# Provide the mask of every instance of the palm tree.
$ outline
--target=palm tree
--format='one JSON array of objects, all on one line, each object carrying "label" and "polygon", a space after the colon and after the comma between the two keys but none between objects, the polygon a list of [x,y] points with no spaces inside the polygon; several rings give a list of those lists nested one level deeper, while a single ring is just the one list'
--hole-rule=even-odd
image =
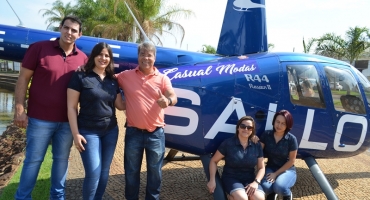
[{"label": "palm tree", "polygon": [[368,28],[364,27],[358,27],[356,26],[355,28],[351,28],[346,32],[347,40],[347,47],[348,51],[346,55],[346,58],[351,62],[349,63],[353,63],[353,61],[358,59],[358,58],[366,49],[370,48],[370,33]]},{"label": "palm tree", "polygon": [[[175,21],[180,18],[188,18],[194,14],[191,10],[183,9],[175,5],[170,6],[166,6],[166,0],[127,0],[127,2],[144,31],[150,40],[157,44],[162,45],[162,36],[167,35],[171,35],[177,40],[175,36],[176,32],[180,34],[180,47],[183,40],[185,34],[185,30],[183,26]],[[142,33],[138,33],[140,41],[142,41],[145,39]],[[134,25],[132,19],[130,24]]]},{"label": "palm tree", "polygon": [[204,45],[206,44],[202,45],[202,49],[201,52],[203,53],[216,54],[216,50],[213,46],[209,45]]},{"label": "palm tree", "polygon": [[317,55],[318,54],[339,59],[344,59],[348,60],[352,64],[362,54],[370,47],[370,36],[369,29],[365,27],[356,27],[349,29],[346,33],[346,38],[344,39],[339,36],[332,33],[328,33],[317,39],[316,38],[317,44],[315,51]]},{"label": "palm tree", "polygon": [[268,46],[268,51],[270,51],[276,46],[272,43],[269,43]]},{"label": "palm tree", "polygon": [[[88,35],[107,38],[127,41],[132,40],[133,31],[138,32],[139,40],[134,42],[140,42],[145,40],[144,35],[132,27],[136,26],[133,18],[124,4],[124,0],[77,0],[77,4],[76,15],[83,19],[84,27],[83,32]],[[143,29],[148,38],[157,44],[162,45],[162,36],[168,34],[175,37],[175,33],[179,31],[182,43],[184,37],[185,31],[182,25],[176,22],[178,18],[182,17],[186,18],[192,15],[192,11],[180,8],[177,6],[165,6],[165,0],[126,0],[127,3],[133,12],[140,25]]]},{"label": "palm tree", "polygon": [[[60,0],[56,0],[56,1],[52,3],[52,5],[51,9],[43,9],[39,10],[39,14],[41,12],[43,12],[42,17],[49,16],[46,21],[45,23],[48,24],[46,29],[48,30],[52,30],[57,31],[58,29],[59,24],[65,16],[66,16],[70,15],[74,13],[74,7],[70,5],[72,4],[70,2],[64,5],[64,3]],[[58,23],[58,26],[51,26],[56,23]]]},{"label": "palm tree", "polygon": [[127,22],[132,18],[128,13],[122,1],[120,0],[78,0],[77,2],[76,15],[82,19],[83,23],[83,33],[87,35],[112,39],[127,41],[130,39],[132,31],[131,24]]},{"label": "palm tree", "polygon": [[315,48],[315,53],[321,55],[338,59],[343,59],[345,54],[345,40],[338,36],[333,33],[328,33],[324,35],[316,40],[317,42],[316,50]]},{"label": "palm tree", "polygon": [[310,53],[312,47],[316,41],[316,39],[314,38],[310,38],[307,44],[307,46],[303,37],[303,45],[304,53]]}]

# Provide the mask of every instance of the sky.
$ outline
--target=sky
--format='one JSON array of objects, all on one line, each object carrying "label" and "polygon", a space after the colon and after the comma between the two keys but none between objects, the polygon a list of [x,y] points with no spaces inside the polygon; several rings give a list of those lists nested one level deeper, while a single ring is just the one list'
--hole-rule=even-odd
[{"label": "sky", "polygon": [[[306,41],[310,38],[316,38],[321,36],[326,33],[334,33],[343,37],[349,28],[357,26],[370,28],[370,0],[265,0],[266,10],[266,18],[268,42],[276,46],[270,51],[275,52],[303,52],[302,41],[304,37]],[[167,4],[176,4],[182,8],[192,10],[195,15],[188,19],[179,19],[176,21],[185,27],[185,37],[181,47],[179,41],[176,43],[172,36],[168,36],[162,39],[165,47],[181,49],[193,51],[200,51],[203,45],[210,45],[216,48],[217,46],[226,6],[227,0],[167,0]],[[47,25],[45,23],[46,19],[41,16],[40,9],[49,9],[54,0],[8,0],[25,26],[31,28],[45,30]],[[0,24],[13,25],[18,25],[19,21],[8,4],[6,0],[0,0]],[[66,3],[70,2],[75,5],[75,0],[61,0]]]}]

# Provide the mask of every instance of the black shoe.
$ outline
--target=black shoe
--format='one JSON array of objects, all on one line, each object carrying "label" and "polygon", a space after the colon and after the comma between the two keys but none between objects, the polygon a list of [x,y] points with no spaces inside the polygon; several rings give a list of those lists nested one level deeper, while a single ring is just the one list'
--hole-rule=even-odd
[{"label": "black shoe", "polygon": [[283,200],[292,200],[292,195],[288,195],[290,196],[283,196]]},{"label": "black shoe", "polygon": [[269,193],[271,194],[267,195],[266,200],[275,200],[275,195],[277,194],[273,193]]}]

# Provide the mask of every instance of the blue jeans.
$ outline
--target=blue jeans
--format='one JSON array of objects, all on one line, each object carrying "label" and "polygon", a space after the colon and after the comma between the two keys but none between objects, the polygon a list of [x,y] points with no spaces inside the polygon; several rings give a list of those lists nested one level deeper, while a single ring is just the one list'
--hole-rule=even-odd
[{"label": "blue jeans", "polygon": [[28,124],[26,132],[26,147],[25,158],[18,188],[14,199],[32,199],[31,194],[36,182],[40,167],[44,159],[46,151],[51,139],[52,145],[53,162],[51,172],[51,178],[50,199],[61,200],[65,200],[65,182],[68,169],[68,161],[73,139],[71,132],[70,127],[68,122],[55,122],[40,120],[33,118],[28,118]]},{"label": "blue jeans", "polygon": [[82,159],[85,171],[85,177],[83,185],[83,200],[89,200],[102,199],[108,182],[110,166],[112,161],[117,142],[118,136],[118,126],[106,131],[101,131],[79,130],[80,134],[85,138],[87,142],[84,146],[85,150],[80,154]]},{"label": "blue jeans", "polygon": [[163,128],[158,128],[152,133],[147,133],[139,131],[136,128],[126,127],[125,144],[124,163],[126,187],[125,188],[125,196],[127,200],[137,200],[139,195],[140,181],[140,172],[144,149],[146,154],[147,170],[146,200],[154,199],[158,200],[161,187],[162,173],[162,168],[165,150],[165,137]]},{"label": "blue jeans", "polygon": [[263,188],[266,195],[267,195],[274,192],[275,193],[283,196],[287,196],[291,195],[291,191],[290,189],[295,183],[297,178],[296,171],[295,167],[293,166],[287,170],[279,175],[276,179],[274,183],[272,183],[266,180],[266,176],[268,173],[272,173],[278,170],[279,169],[274,169],[266,167],[265,170],[265,177],[262,179],[261,184]]}]

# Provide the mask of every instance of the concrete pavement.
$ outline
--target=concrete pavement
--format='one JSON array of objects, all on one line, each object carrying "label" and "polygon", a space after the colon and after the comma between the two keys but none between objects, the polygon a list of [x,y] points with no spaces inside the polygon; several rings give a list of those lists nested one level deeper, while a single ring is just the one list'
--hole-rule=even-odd
[{"label": "concrete pavement", "polygon": [[[370,154],[368,151],[350,158],[336,159],[318,159],[317,161],[322,170],[326,175],[327,179],[334,189],[336,194],[341,200],[370,199]],[[206,187],[207,181],[200,160],[196,161],[176,161],[165,164],[163,168],[163,184],[161,194],[161,199],[166,200],[211,200],[214,198],[208,192]],[[118,112],[117,116],[120,126],[120,132],[119,139],[111,168],[109,181],[104,198],[107,200],[124,200],[124,187],[125,186],[123,165],[124,133],[124,128],[125,116],[123,112]],[[296,163],[298,178],[297,182],[292,189],[294,195],[294,199],[307,200],[315,200],[326,199],[319,186],[311,174],[308,168],[303,160],[297,160]],[[84,169],[78,151],[73,147],[71,153],[70,168],[67,180],[67,200],[73,200],[82,199],[82,186],[84,175]],[[146,175],[145,159],[142,166],[140,194],[140,199],[144,199],[145,195]],[[220,170],[223,165],[222,160],[219,164]]]}]

